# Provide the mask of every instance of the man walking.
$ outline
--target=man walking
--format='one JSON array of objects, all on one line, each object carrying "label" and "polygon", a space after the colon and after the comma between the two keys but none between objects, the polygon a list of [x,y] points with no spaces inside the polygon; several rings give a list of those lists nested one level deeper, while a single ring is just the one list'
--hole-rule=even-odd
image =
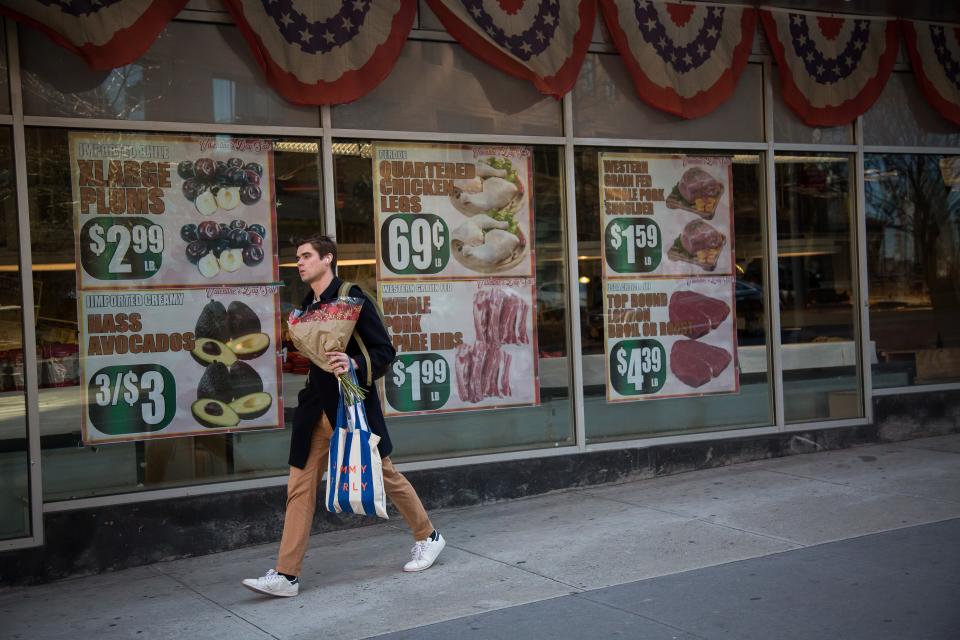
[{"label": "man walking", "polygon": [[[301,565],[307,548],[317,497],[317,487],[328,465],[329,445],[336,419],[339,397],[339,387],[335,375],[347,372],[352,360],[359,383],[366,391],[365,407],[370,430],[381,438],[377,447],[381,455],[385,491],[411,529],[415,540],[410,559],[402,569],[410,573],[430,568],[445,545],[445,540],[433,526],[416,492],[404,476],[397,471],[389,457],[392,447],[377,393],[372,383],[385,374],[396,353],[378,313],[359,287],[353,285],[348,295],[365,299],[356,327],[345,353],[331,352],[326,354],[334,369],[332,374],[311,363],[306,387],[300,391],[294,420],[289,462],[290,466],[286,512],[277,565],[260,578],[242,580],[244,587],[271,596],[294,596],[299,594]],[[337,298],[343,281],[336,276],[337,247],[333,240],[323,235],[313,235],[298,242],[297,255],[300,278],[312,288],[301,304],[304,311],[314,304],[328,302]]]}]

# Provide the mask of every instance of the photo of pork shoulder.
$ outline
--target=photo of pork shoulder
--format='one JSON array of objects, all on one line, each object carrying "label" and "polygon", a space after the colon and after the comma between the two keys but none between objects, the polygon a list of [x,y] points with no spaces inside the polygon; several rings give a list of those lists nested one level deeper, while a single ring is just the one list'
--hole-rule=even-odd
[{"label": "photo of pork shoulder", "polygon": [[699,251],[721,248],[725,242],[725,238],[723,234],[708,223],[702,220],[693,220],[685,226],[680,236],[681,245],[691,255],[696,256]]},{"label": "photo of pork shoulder", "polygon": [[676,341],[671,348],[670,361],[670,370],[677,378],[692,388],[698,388],[721,374],[729,365],[732,359],[731,354],[724,349],[694,340],[685,339]]},{"label": "photo of pork shoulder", "polygon": [[722,184],[714,178],[706,171],[698,167],[693,167],[684,172],[677,186],[679,192],[686,201],[691,203],[695,202],[697,198],[702,198],[715,197],[719,196],[722,190]]},{"label": "photo of pork shoulder", "polygon": [[730,312],[730,307],[724,301],[690,291],[678,291],[671,295],[668,307],[669,319],[671,323],[688,323],[688,328],[684,335],[690,338],[700,338],[715,329],[726,319]]}]

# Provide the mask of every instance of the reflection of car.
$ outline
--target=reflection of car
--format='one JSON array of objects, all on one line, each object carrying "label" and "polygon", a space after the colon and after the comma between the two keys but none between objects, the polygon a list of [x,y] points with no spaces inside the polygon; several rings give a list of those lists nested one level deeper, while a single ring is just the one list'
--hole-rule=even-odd
[{"label": "reflection of car", "polygon": [[735,286],[735,296],[738,305],[744,302],[751,301],[759,301],[762,305],[763,297],[763,290],[759,285],[745,280],[737,279]]},{"label": "reflection of car", "polygon": [[[565,283],[561,281],[546,281],[537,284],[537,300],[539,305],[543,308],[551,309],[558,308],[565,308],[567,305],[567,296]],[[580,285],[580,304],[585,306],[587,293],[584,285]]]}]

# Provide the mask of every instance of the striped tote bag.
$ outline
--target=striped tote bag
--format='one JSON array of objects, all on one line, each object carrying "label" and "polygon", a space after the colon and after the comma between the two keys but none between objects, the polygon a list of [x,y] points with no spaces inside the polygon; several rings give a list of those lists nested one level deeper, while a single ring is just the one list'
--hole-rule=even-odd
[{"label": "striped tote bag", "polygon": [[[383,482],[381,458],[377,447],[380,437],[370,431],[367,421],[363,401],[348,404],[341,393],[338,410],[337,423],[330,442],[329,465],[327,476],[326,499],[326,510],[335,513],[351,513],[388,518],[386,510],[386,495]],[[356,375],[351,366],[351,375],[356,383]]]}]

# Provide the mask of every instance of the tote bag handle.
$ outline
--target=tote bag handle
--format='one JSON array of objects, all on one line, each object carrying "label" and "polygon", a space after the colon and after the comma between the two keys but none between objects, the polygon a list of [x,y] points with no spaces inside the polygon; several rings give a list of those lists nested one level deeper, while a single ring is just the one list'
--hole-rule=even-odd
[{"label": "tote bag handle", "polygon": [[[349,416],[348,413],[343,393],[341,388],[338,405],[337,428],[343,427],[352,432],[356,428],[369,431],[364,403],[361,399],[356,401],[352,404],[352,410]],[[348,358],[349,371],[353,382],[359,385],[352,359]],[[354,416],[354,420],[349,419],[351,415]]]}]

